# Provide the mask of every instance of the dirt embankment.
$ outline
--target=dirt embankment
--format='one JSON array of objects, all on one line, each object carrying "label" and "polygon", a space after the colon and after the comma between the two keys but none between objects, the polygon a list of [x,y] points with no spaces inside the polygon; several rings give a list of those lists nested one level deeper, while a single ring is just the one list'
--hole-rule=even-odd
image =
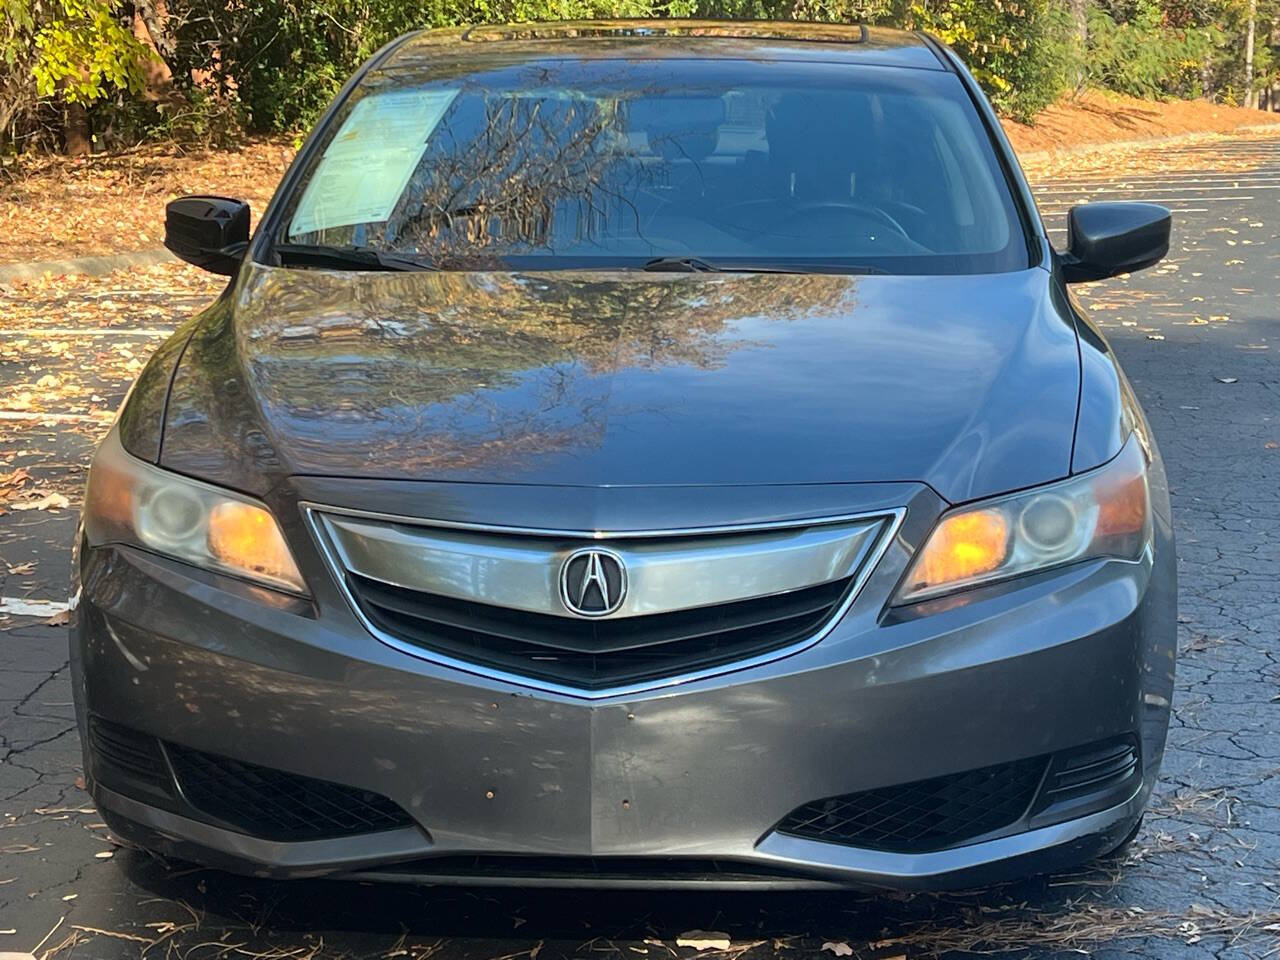
[{"label": "dirt embankment", "polygon": [[1040,113],[1030,125],[1006,119],[1002,124],[1019,156],[1093,148],[1189,134],[1223,134],[1254,126],[1275,125],[1280,133],[1280,114],[1218,104],[1203,100],[1158,102],[1137,99],[1116,94],[1089,90],[1073,98],[1065,98]]}]

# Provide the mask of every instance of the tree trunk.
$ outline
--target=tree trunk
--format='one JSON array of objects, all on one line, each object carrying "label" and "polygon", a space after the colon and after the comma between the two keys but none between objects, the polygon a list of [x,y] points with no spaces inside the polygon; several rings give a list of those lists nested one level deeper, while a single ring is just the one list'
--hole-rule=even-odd
[{"label": "tree trunk", "polygon": [[172,59],[176,51],[176,38],[174,37],[168,12],[166,0],[135,0],[134,6],[137,14],[145,25],[150,41],[161,58],[167,62]]},{"label": "tree trunk", "polygon": [[153,22],[149,20],[136,8],[131,25],[134,36],[142,43],[150,48],[154,54],[143,66],[146,84],[144,94],[145,98],[152,101],[161,101],[169,99],[172,93],[172,73],[157,35],[159,31],[151,26]]},{"label": "tree trunk", "polygon": [[1254,88],[1254,50],[1257,0],[1249,0],[1245,47],[1245,91],[1244,106],[1248,108],[1254,108],[1257,104]]},{"label": "tree trunk", "polygon": [[91,140],[88,111],[84,104],[76,103],[65,104],[63,131],[64,149],[67,156],[79,156],[88,155],[91,151]]},{"label": "tree trunk", "polygon": [[1076,73],[1076,85],[1078,89],[1083,87],[1086,77],[1086,63],[1088,44],[1088,0],[1069,0],[1069,8],[1074,28],[1078,58]]}]

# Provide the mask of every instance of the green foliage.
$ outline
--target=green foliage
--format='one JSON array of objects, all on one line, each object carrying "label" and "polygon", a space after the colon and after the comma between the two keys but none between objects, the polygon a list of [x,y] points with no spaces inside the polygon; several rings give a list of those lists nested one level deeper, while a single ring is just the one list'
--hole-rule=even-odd
[{"label": "green foliage", "polygon": [[[34,11],[43,14],[34,31],[33,43],[38,53],[32,71],[38,94],[44,98],[58,94],[67,103],[91,103],[104,98],[113,88],[138,93],[144,86],[143,65],[151,53],[118,18],[116,0],[60,0],[46,9],[40,4],[33,4]],[[29,22],[37,24],[34,15]]]},{"label": "green foliage", "polygon": [[[1067,17],[1054,0],[697,0],[430,0],[412,8],[400,0],[254,0],[231,7],[223,0],[187,0],[194,5],[186,19],[194,28],[180,45],[191,65],[233,80],[253,128],[287,130],[307,125],[331,98],[354,67],[390,38],[418,26],[450,26],[480,23],[604,17],[692,16],[723,18],[800,19],[901,25],[935,32],[968,62],[999,108],[1019,118],[1028,118],[1063,92],[1070,68]],[[217,49],[217,61],[199,54]]]},{"label": "green foliage", "polygon": [[50,127],[64,104],[94,104],[120,91],[135,97],[144,87],[144,70],[152,52],[131,33],[121,15],[120,0],[0,0],[0,150],[11,150],[21,143],[42,144],[51,140]]},{"label": "green foliage", "polygon": [[956,50],[988,93],[996,107],[1020,120],[1028,120],[1059,96],[1067,86],[1071,60],[1069,20],[1063,7],[1048,0],[916,0],[910,8],[907,26],[930,31]]},{"label": "green foliage", "polygon": [[400,0],[250,0],[238,5],[221,0],[186,0],[185,25],[178,30],[178,68],[207,71],[239,98],[254,129],[286,131],[307,125],[327,104],[356,66],[389,40],[410,29],[484,23],[603,17],[646,17],[691,12],[694,0],[431,0],[410,4]]},{"label": "green foliage", "polygon": [[1174,28],[1166,24],[1160,7],[1152,0],[1140,0],[1127,23],[1118,23],[1103,11],[1095,9],[1089,19],[1089,47],[1085,63],[1089,81],[1095,85],[1133,96],[1146,98],[1197,97],[1203,95],[1202,78],[1206,66],[1222,41],[1221,31],[1212,26]]},{"label": "green foliage", "polygon": [[[415,0],[168,0],[164,23],[146,22],[174,79],[174,89],[146,89],[153,50],[135,37],[129,19],[153,6],[132,0],[0,0],[0,148],[49,142],[66,104],[90,104],[98,132],[108,128],[122,138],[163,137],[224,139],[239,122],[259,131],[305,130],[359,63],[390,39],[412,28],[597,17],[687,17],[787,19],[880,24],[930,31],[958,51],[1001,112],[1026,121],[1070,87],[1080,82],[1142,97],[1212,96],[1230,102],[1244,97],[1243,37],[1249,0],[1088,0],[1088,45],[1082,50],[1065,0]],[[1259,0],[1254,73],[1258,85],[1276,80],[1280,29],[1280,0]]]}]

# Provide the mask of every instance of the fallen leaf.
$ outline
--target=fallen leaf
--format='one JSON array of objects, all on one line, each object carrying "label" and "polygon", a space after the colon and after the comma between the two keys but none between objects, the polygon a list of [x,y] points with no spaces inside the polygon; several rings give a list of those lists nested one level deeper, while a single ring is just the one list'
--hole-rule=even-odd
[{"label": "fallen leaf", "polygon": [[29,479],[29,474],[25,468],[19,468],[7,474],[0,475],[0,502],[4,502],[10,499]]},{"label": "fallen leaf", "polygon": [[831,942],[829,941],[822,944],[821,950],[831,952],[838,957],[844,957],[853,955],[853,951],[847,942]]},{"label": "fallen leaf", "polygon": [[6,565],[8,574],[20,576],[34,572],[36,565],[34,561],[13,565]]},{"label": "fallen leaf", "polygon": [[45,621],[45,625],[52,626],[64,626],[69,624],[70,615],[69,611],[63,610],[49,618]]},{"label": "fallen leaf", "polygon": [[69,500],[65,495],[58,493],[50,493],[36,500],[10,503],[12,510],[24,511],[31,510],[51,510],[66,509],[69,505]]},{"label": "fallen leaf", "polygon": [[699,951],[706,950],[728,950],[731,945],[731,939],[728,934],[716,931],[691,930],[680,935],[676,941],[677,946],[691,947]]}]

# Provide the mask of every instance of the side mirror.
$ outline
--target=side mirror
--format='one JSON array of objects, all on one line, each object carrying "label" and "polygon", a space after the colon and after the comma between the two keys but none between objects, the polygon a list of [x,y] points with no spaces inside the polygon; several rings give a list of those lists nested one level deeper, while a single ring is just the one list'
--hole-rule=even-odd
[{"label": "side mirror", "polygon": [[1138,202],[1099,202],[1072,206],[1068,216],[1068,249],[1060,258],[1064,279],[1069,283],[1099,280],[1121,273],[1137,271],[1153,265],[1165,256],[1170,245],[1171,213],[1163,206]]},{"label": "side mirror", "polygon": [[186,196],[171,201],[166,206],[164,246],[182,260],[214,273],[230,276],[236,272],[247,248],[249,237],[250,209],[248,204],[238,200],[213,196]]}]

